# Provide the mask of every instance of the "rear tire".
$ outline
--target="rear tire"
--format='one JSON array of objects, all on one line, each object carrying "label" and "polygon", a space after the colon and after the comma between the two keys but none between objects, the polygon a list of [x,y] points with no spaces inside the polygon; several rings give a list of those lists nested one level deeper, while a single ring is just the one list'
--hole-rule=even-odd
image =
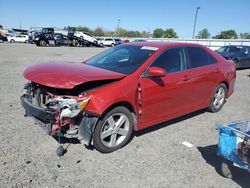
[{"label": "rear tire", "polygon": [[93,134],[93,143],[95,148],[99,151],[103,153],[109,153],[117,150],[123,147],[130,140],[134,126],[132,113],[125,107],[121,106],[114,108],[107,113],[102,119],[100,119],[96,126],[95,130]]},{"label": "rear tire", "polygon": [[213,94],[212,95],[210,103],[210,107],[209,105],[208,109],[210,112],[215,113],[219,111],[220,111],[224,104],[226,100],[227,94],[227,88],[225,84],[223,83],[222,83],[218,85],[215,90]]},{"label": "rear tire", "polygon": [[225,161],[223,161],[221,165],[221,175],[224,177],[228,178],[232,178],[232,174],[229,164]]}]

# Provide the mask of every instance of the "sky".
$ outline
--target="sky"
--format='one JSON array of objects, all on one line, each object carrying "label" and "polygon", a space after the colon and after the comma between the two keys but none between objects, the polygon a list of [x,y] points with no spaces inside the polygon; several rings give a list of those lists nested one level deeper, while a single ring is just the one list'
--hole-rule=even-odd
[{"label": "sky", "polygon": [[153,32],[154,29],[159,28],[167,29],[172,27],[180,38],[191,38],[193,29],[196,7],[200,7],[197,18],[196,33],[206,27],[213,36],[224,30],[233,29],[238,33],[250,32],[250,21],[249,17],[250,9],[250,0],[152,0],[125,0],[121,1],[115,0],[56,0],[0,0],[0,25],[7,29],[15,28],[30,29],[31,26],[42,27],[55,27],[62,28],[65,26],[86,26],[92,29],[97,27],[101,27],[105,30],[116,30],[118,23],[118,18],[120,27],[130,30],[147,31]]}]

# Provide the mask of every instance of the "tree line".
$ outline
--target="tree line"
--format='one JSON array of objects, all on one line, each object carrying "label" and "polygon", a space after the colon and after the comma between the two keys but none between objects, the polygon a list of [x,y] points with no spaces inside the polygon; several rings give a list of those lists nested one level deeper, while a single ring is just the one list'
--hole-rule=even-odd
[{"label": "tree line", "polygon": [[[122,28],[117,28],[116,30],[112,31],[107,31],[103,30],[100,26],[94,29],[90,29],[89,27],[83,26],[78,26],[73,28],[78,31],[84,31],[89,33],[95,36],[103,36],[124,37],[138,37],[147,38],[151,37],[156,38],[178,38],[177,34],[173,28],[169,28],[165,29],[159,28],[154,29],[152,33],[148,31],[143,31],[129,30]],[[249,32],[245,33],[239,33],[238,35],[236,31],[231,29],[219,32],[216,36],[211,36],[211,35],[207,28],[205,28],[200,31],[199,31],[197,36],[194,38],[201,39],[207,39],[211,38],[216,39],[239,39],[237,38],[246,39],[250,39],[250,34]],[[65,27],[66,30],[69,27]]]}]

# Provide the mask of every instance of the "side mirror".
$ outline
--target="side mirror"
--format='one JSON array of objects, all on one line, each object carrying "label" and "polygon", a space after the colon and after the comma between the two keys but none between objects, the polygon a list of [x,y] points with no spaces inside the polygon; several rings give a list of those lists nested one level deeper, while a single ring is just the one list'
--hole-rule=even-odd
[{"label": "side mirror", "polygon": [[162,77],[166,76],[167,72],[163,69],[159,67],[157,67],[153,66],[148,69],[148,74],[152,77]]}]

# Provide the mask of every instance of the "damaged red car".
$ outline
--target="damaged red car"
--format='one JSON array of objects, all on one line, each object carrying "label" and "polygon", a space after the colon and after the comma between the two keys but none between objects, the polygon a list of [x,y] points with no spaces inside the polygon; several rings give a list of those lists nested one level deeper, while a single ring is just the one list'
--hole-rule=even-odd
[{"label": "damaged red car", "polygon": [[228,97],[232,95],[236,78],[235,65],[231,62],[226,60],[208,48],[197,44],[150,42],[129,43],[111,48],[82,63],[58,62],[51,62],[36,64],[27,68],[22,75],[28,80],[21,97],[21,103],[26,112],[26,115],[34,117],[49,135],[70,138],[76,138],[86,145],[92,145],[101,152],[105,153],[112,152],[124,146],[129,140],[133,132],[198,110],[206,108],[212,112],[219,112]]}]

